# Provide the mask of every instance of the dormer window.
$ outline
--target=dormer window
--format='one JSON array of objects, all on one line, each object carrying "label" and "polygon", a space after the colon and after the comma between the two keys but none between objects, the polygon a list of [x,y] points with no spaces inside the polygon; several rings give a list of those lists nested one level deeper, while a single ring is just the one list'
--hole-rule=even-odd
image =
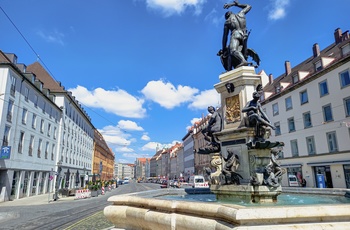
[{"label": "dormer window", "polygon": [[294,76],[293,74],[292,81],[294,85],[296,83],[299,82],[299,76],[300,75],[296,74]]},{"label": "dormer window", "polygon": [[345,55],[350,54],[350,43],[346,44],[345,46],[341,47],[342,53],[343,56],[347,56]]},{"label": "dormer window", "polygon": [[275,87],[275,92],[276,94],[281,92],[281,85],[280,87],[279,85]]},{"label": "dormer window", "polygon": [[319,71],[322,70],[322,64],[321,60],[320,60],[316,62],[315,65],[315,71]]}]

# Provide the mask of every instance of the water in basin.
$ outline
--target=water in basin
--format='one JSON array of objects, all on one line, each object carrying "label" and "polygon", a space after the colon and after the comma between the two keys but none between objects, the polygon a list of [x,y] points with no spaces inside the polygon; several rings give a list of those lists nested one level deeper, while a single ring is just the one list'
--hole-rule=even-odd
[{"label": "water in basin", "polygon": [[331,195],[302,194],[287,193],[283,193],[278,196],[277,202],[273,203],[251,203],[243,201],[239,198],[222,201],[217,201],[215,194],[197,194],[175,195],[166,195],[158,198],[172,200],[192,201],[199,202],[208,202],[227,203],[240,205],[245,206],[275,206],[298,205],[305,205],[338,204],[350,204],[350,198],[346,198],[345,196]]}]

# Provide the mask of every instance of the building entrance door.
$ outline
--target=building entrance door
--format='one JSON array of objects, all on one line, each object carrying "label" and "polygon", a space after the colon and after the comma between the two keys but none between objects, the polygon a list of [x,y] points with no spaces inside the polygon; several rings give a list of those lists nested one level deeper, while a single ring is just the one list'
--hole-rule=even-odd
[{"label": "building entrance door", "polygon": [[[322,176],[323,177],[325,186],[327,188],[333,188],[333,185],[332,180],[330,166],[328,165],[324,165],[326,166],[315,166],[314,168],[314,172],[316,177],[315,179],[317,182],[321,180]],[[317,187],[321,187],[319,185],[323,183],[317,183]]]},{"label": "building entrance door", "polygon": [[344,165],[344,174],[345,176],[346,188],[348,188],[349,190],[350,186],[350,165]]}]

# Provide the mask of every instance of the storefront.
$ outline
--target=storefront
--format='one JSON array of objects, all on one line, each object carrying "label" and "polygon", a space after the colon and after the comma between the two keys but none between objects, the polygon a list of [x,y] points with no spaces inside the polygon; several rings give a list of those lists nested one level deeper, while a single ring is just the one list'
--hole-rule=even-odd
[{"label": "storefront", "polygon": [[346,186],[347,189],[350,189],[350,164],[346,164],[348,165],[343,165],[344,169],[344,173]]},{"label": "storefront", "polygon": [[316,184],[317,188],[333,188],[333,184],[332,179],[331,169],[329,165],[324,165],[326,166],[315,166],[314,168],[314,172]]},{"label": "storefront", "polygon": [[[287,181],[282,182],[283,184],[283,186],[301,186],[301,182],[303,178],[302,169],[302,165],[300,164],[290,164],[286,165],[281,165],[281,167],[286,169],[287,171],[287,176],[284,178],[287,178]],[[294,179],[295,178],[297,179]]]}]

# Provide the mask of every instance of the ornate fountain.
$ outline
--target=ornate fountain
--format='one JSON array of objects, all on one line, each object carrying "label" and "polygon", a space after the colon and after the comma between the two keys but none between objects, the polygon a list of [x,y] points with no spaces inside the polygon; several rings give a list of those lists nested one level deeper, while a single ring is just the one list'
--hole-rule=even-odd
[{"label": "ornate fountain", "polygon": [[[225,4],[224,8],[235,6],[242,9],[236,15],[231,12],[225,13],[225,20],[222,48],[218,53],[224,68],[227,71],[219,76],[220,82],[214,86],[217,91],[221,96],[221,113],[210,110],[217,113],[215,121],[220,123],[219,130],[213,129],[209,136],[211,144],[205,148],[199,149],[197,153],[204,154],[213,153],[211,164],[217,171],[210,173],[210,188],[215,194],[220,203],[212,203],[161,199],[161,195],[167,195],[170,191],[164,190],[152,191],[152,194],[137,194],[113,196],[108,199],[112,204],[104,208],[104,214],[117,228],[130,229],[149,229],[153,230],[174,229],[179,230],[230,229],[346,229],[350,224],[350,210],[348,205],[296,206],[269,206],[247,207],[222,202],[233,197],[238,197],[251,203],[274,203],[281,192],[281,175],[285,172],[276,161],[284,143],[269,141],[270,130],[274,128],[260,106],[259,99],[262,94],[262,88],[268,81],[267,76],[255,74],[254,64],[247,62],[249,56],[259,65],[259,56],[251,49],[247,48],[247,41],[249,34],[245,27],[245,14],[250,11],[251,6],[234,1],[230,4]],[[229,32],[234,33],[231,37],[230,45],[226,47]],[[181,193],[181,190],[171,190],[172,193]]]},{"label": "ornate fountain", "polygon": [[[262,202],[275,202],[278,196],[281,192],[281,176],[286,172],[278,165],[277,160],[284,144],[281,142],[270,142],[268,139],[270,134],[270,130],[274,128],[261,107],[259,100],[262,94],[262,76],[256,74],[254,67],[248,66],[244,66],[220,75],[220,83],[216,84],[215,88],[221,96],[221,104],[222,130],[214,133],[214,139],[210,145],[204,148],[197,149],[197,154],[209,154],[215,152],[211,162],[212,166],[216,168],[216,171],[210,174],[210,190],[216,194],[218,200],[223,200],[238,196],[245,200],[248,200],[255,203]],[[219,148],[214,148],[211,146],[219,146]]]}]

